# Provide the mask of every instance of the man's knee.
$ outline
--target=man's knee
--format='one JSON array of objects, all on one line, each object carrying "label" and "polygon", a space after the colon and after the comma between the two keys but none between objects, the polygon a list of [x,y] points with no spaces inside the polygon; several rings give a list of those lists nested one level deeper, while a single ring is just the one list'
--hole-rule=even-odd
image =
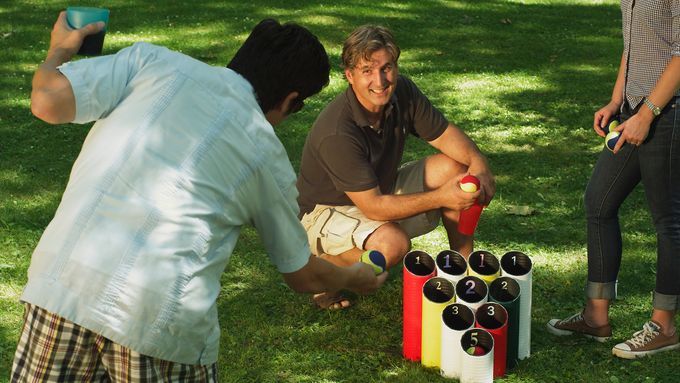
[{"label": "man's knee", "polygon": [[399,224],[391,222],[383,225],[378,228],[368,237],[364,246],[365,249],[377,250],[384,254],[390,266],[399,263],[411,247],[411,242],[409,237]]},{"label": "man's knee", "polygon": [[424,178],[424,184],[427,189],[433,189],[438,187],[447,181],[456,176],[467,172],[468,167],[441,153],[428,157],[425,163]]}]

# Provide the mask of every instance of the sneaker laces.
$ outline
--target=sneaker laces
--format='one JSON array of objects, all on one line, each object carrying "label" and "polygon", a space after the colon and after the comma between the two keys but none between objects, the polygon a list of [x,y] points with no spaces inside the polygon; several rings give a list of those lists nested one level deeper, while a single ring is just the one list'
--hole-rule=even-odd
[{"label": "sneaker laces", "polygon": [[660,331],[658,327],[654,325],[650,322],[648,322],[643,325],[643,329],[634,333],[632,337],[628,342],[635,347],[639,348],[644,346],[657,336],[659,335]]},{"label": "sneaker laces", "polygon": [[564,319],[559,322],[561,324],[567,324],[577,322],[584,321],[584,319],[582,315],[582,312],[579,312],[569,317]]}]

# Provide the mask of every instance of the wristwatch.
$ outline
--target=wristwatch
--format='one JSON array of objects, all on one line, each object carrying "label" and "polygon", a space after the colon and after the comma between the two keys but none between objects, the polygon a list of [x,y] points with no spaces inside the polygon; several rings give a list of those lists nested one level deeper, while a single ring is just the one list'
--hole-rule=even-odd
[{"label": "wristwatch", "polygon": [[660,115],[661,111],[661,110],[658,106],[654,105],[651,101],[646,98],[643,99],[645,105],[651,110],[654,116],[656,116]]}]

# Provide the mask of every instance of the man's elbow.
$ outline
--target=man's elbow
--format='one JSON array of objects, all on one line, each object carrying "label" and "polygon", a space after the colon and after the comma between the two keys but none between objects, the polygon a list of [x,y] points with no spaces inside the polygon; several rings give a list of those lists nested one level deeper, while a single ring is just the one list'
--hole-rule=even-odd
[{"label": "man's elbow", "polygon": [[31,111],[34,116],[41,120],[50,124],[59,124],[71,121],[65,116],[64,110],[48,95],[41,91],[36,91],[34,90],[31,95]]},{"label": "man's elbow", "polygon": [[366,218],[376,221],[390,221],[389,217],[384,214],[380,209],[360,209]]}]

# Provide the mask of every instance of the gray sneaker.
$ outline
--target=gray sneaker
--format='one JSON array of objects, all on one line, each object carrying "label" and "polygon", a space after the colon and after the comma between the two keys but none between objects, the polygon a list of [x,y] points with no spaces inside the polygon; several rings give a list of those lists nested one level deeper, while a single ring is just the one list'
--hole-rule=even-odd
[{"label": "gray sneaker", "polygon": [[547,328],[549,332],[555,335],[562,336],[570,335],[576,333],[595,340],[599,342],[605,342],[611,337],[612,333],[610,325],[608,324],[598,327],[592,327],[588,325],[583,317],[582,311],[563,320],[557,319],[551,319],[547,324]]},{"label": "gray sneaker", "polygon": [[632,338],[613,347],[612,351],[613,355],[627,359],[632,359],[643,356],[656,354],[656,353],[680,348],[680,345],[677,331],[671,336],[667,336],[662,333],[660,325],[653,321],[649,321],[643,325],[643,329],[634,333]]}]

